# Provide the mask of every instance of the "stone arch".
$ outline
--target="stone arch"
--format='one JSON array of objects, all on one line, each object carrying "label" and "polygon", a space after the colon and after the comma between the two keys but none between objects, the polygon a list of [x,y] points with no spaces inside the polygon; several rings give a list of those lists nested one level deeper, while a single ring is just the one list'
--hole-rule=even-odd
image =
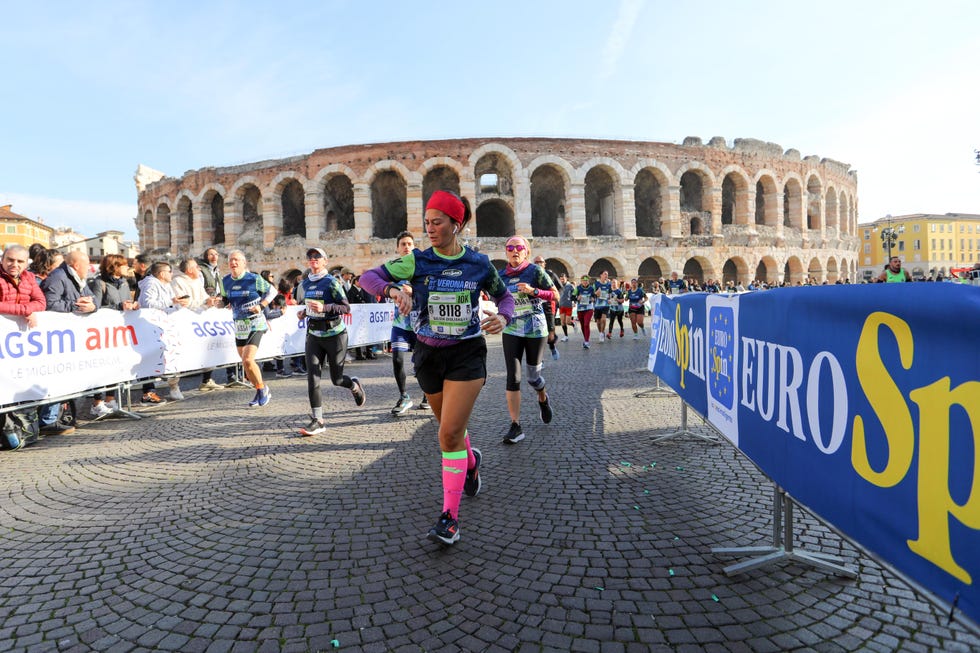
[{"label": "stone arch", "polygon": [[241,230],[237,240],[242,245],[263,243],[264,219],[264,208],[263,195],[259,181],[255,176],[247,176],[237,180],[229,192],[233,205],[241,218]]},{"label": "stone arch", "polygon": [[354,190],[353,186],[356,175],[350,168],[342,164],[332,164],[321,169],[314,177],[308,185],[315,195],[319,196],[322,202],[325,234],[329,236],[335,236],[336,232],[353,230],[355,226],[354,211]]},{"label": "stone arch", "polygon": [[156,209],[156,214],[154,222],[154,242],[155,248],[169,251],[171,247],[171,213],[172,209],[169,199],[165,198],[161,198]]},{"label": "stone arch", "polygon": [[299,236],[305,240],[307,235],[306,226],[305,191],[306,179],[292,171],[284,171],[276,176],[269,185],[270,196],[277,199],[272,209],[279,216],[272,216],[272,223],[281,227],[281,232],[282,237]]},{"label": "stone arch", "polygon": [[695,215],[690,217],[689,224],[689,235],[703,235],[709,232],[705,227],[705,223],[701,216]]},{"label": "stone arch", "polygon": [[824,266],[815,255],[810,261],[807,270],[807,276],[818,282],[822,281],[824,278]]},{"label": "stone arch", "polygon": [[508,237],[516,234],[516,227],[513,207],[501,198],[493,198],[480,203],[475,213],[476,221],[477,237]]},{"label": "stone arch", "polygon": [[198,218],[199,230],[202,242],[197,242],[197,238],[194,239],[194,249],[203,251],[205,247],[225,242],[224,205],[225,188],[221,185],[216,183],[208,183],[198,193],[195,204],[200,208],[200,214]]},{"label": "stone arch", "polygon": [[666,276],[666,271],[670,269],[670,264],[662,257],[652,256],[643,260],[638,267],[637,274],[637,279],[643,283],[646,288],[649,288],[651,283],[660,279]]},{"label": "stone arch", "polygon": [[545,156],[534,160],[528,167],[529,171],[531,211],[531,219],[532,237],[562,237],[567,234],[566,219],[566,211],[567,193],[575,172],[566,161],[554,156]]},{"label": "stone arch", "polygon": [[610,278],[618,278],[619,276],[615,262],[610,260],[611,257],[603,257],[594,261],[590,268],[588,273],[591,278],[598,278],[604,270],[609,273]]},{"label": "stone arch", "polygon": [[669,211],[669,197],[670,175],[663,169],[650,165],[642,168],[633,175],[636,228],[636,234],[640,237],[662,237],[663,233],[662,225],[665,217]]},{"label": "stone arch", "polygon": [[714,277],[713,268],[709,260],[705,257],[696,255],[689,258],[685,263],[683,269],[683,277],[696,279],[700,284],[704,284],[707,278]]},{"label": "stone arch", "polygon": [[787,285],[798,285],[802,283],[804,275],[803,265],[796,255],[789,257],[786,261],[784,268],[784,283]]},{"label": "stone arch", "polygon": [[422,206],[425,207],[429,199],[434,192],[438,190],[450,191],[461,196],[460,187],[460,173],[458,169],[444,164],[435,164],[429,167],[419,169],[422,176]]},{"label": "stone arch", "polygon": [[807,178],[806,187],[807,196],[806,211],[806,228],[810,230],[817,230],[821,229],[823,201],[823,183],[816,172],[810,172]]},{"label": "stone arch", "polygon": [[755,179],[756,194],[754,220],[755,224],[775,227],[779,221],[779,194],[775,176],[771,171],[765,170],[758,173]]},{"label": "stone arch", "polygon": [[176,215],[172,216],[171,233],[171,248],[175,254],[181,254],[190,249],[193,236],[194,213],[193,202],[194,196],[190,190],[184,189],[179,192],[175,200],[176,208]]},{"label": "stone arch", "polygon": [[845,190],[841,189],[839,196],[839,229],[841,235],[848,235],[852,232],[849,218],[850,216],[849,197]]},{"label": "stone arch", "polygon": [[838,266],[836,258],[834,256],[830,256],[827,261],[826,268],[826,281],[829,283],[835,283],[840,278]]},{"label": "stone arch", "polygon": [[155,247],[154,240],[154,220],[153,211],[147,208],[143,213],[142,223],[140,226],[140,230],[142,249],[149,251]]},{"label": "stone arch", "polygon": [[[469,158],[472,162],[476,190],[475,211],[477,218],[477,233],[490,232],[502,235],[513,235],[515,227],[513,216],[514,212],[515,184],[521,165],[516,155],[509,149],[488,144],[473,152]],[[480,224],[480,216],[484,217],[484,225]],[[507,209],[503,210],[502,205],[506,205]],[[511,231],[507,234],[503,231]]]},{"label": "stone arch", "polygon": [[373,229],[373,237],[387,239],[393,238],[399,233],[407,229],[407,179],[401,170],[408,171],[402,166],[391,161],[392,165],[383,168],[377,167],[371,177],[370,185]]},{"label": "stone arch", "polygon": [[839,224],[838,194],[834,186],[829,186],[826,194],[825,215],[825,223],[827,228],[832,229],[838,228]]},{"label": "stone arch", "polygon": [[723,265],[721,282],[723,286],[729,282],[738,283],[745,283],[749,278],[750,272],[749,267],[746,261],[740,257],[735,256],[726,260]]},{"label": "stone arch", "polygon": [[802,192],[802,180],[796,175],[788,177],[784,182],[783,191],[783,226],[802,230],[803,226],[801,222],[802,216],[803,199]]},{"label": "stone arch", "polygon": [[586,226],[586,236],[610,235],[616,235],[620,230],[622,210],[622,167],[617,163],[614,167],[608,163],[597,163],[589,168],[583,167],[585,173],[583,177]]},{"label": "stone arch", "polygon": [[850,268],[849,263],[845,257],[842,257],[840,262],[839,271],[840,277],[842,282],[846,283],[850,283],[853,279],[850,272]]},{"label": "stone arch", "polygon": [[748,176],[740,166],[730,165],[723,169],[719,175],[722,179],[721,188],[722,192],[721,223],[726,224],[745,225],[749,224],[751,214],[748,202],[749,183]]},{"label": "stone arch", "polygon": [[764,281],[773,287],[779,282],[778,275],[778,262],[771,256],[763,256],[760,260],[756,268],[755,274],[755,278]]}]

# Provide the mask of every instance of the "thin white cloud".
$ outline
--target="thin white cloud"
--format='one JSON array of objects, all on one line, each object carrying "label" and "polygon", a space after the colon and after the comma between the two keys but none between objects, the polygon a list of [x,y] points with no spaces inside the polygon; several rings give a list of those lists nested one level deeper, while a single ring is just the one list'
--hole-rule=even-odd
[{"label": "thin white cloud", "polygon": [[641,0],[621,0],[616,20],[605,43],[602,54],[602,67],[600,71],[600,78],[607,79],[615,73],[621,58],[634,30],[642,5]]},{"label": "thin white cloud", "polygon": [[56,228],[69,227],[75,231],[86,236],[93,236],[98,233],[109,230],[123,231],[126,239],[137,240],[137,233],[134,221],[137,212],[137,205],[119,202],[104,202],[56,198],[7,192],[0,189],[0,205],[12,205],[12,211]]}]

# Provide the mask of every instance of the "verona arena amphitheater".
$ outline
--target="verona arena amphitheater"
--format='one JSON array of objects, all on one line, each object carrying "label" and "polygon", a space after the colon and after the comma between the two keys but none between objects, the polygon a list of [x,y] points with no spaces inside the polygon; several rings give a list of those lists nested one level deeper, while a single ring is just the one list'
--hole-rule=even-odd
[{"label": "verona arena amphitheater", "polygon": [[208,167],[173,178],[140,165],[136,177],[139,213],[136,221],[143,251],[180,257],[198,255],[213,244],[223,253],[237,247],[246,253],[252,270],[269,269],[278,275],[305,264],[305,250],[312,244],[326,249],[333,267],[346,266],[358,272],[393,256],[395,234],[408,228],[424,247],[423,205],[434,190],[449,189],[468,198],[476,216],[463,234],[466,241],[502,264],[504,239],[516,233],[526,236],[555,273],[598,275],[603,269],[615,276],[648,280],[676,272],[696,278],[795,284],[807,277],[830,282],[856,278],[857,176],[849,165],[754,139],[736,139],[730,147],[721,136],[706,143],[692,136],[681,144],[608,140],[529,138],[437,140],[358,145],[321,149],[305,155],[228,167]]}]

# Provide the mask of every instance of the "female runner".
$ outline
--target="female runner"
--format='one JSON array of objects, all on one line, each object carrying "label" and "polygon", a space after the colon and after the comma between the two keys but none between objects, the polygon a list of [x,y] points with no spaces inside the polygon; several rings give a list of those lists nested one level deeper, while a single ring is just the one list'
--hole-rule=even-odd
[{"label": "female runner", "polygon": [[595,300],[595,289],[588,275],[582,276],[580,284],[575,288],[572,296],[576,303],[576,314],[584,337],[583,348],[590,349],[591,320],[593,316]]},{"label": "female runner", "polygon": [[236,344],[246,377],[256,389],[255,397],[248,403],[248,407],[262,407],[269,403],[272,393],[264,384],[260,366],[256,363],[255,358],[262,336],[268,329],[268,324],[264,316],[263,311],[277,294],[276,289],[258,274],[248,271],[246,258],[242,250],[232,250],[228,259],[230,273],[222,279],[221,293],[226,305],[232,308],[235,331]]},{"label": "female runner", "polygon": [[[413,326],[417,339],[414,360],[417,379],[439,423],[439,436],[443,467],[443,511],[426,537],[449,546],[459,540],[459,506],[462,494],[475,497],[481,486],[479,471],[482,455],[471,447],[466,426],[477,397],[486,379],[486,343],[480,330],[493,334],[500,333],[513,317],[514,301],[487,257],[460,244],[457,236],[472,216],[468,202],[448,191],[435,191],[426,204],[424,226],[432,246],[424,251],[417,250],[364,273],[361,278],[362,287],[393,300],[403,316],[418,310]],[[480,319],[479,303],[481,291],[485,291],[497,304],[498,313]],[[412,294],[400,290],[397,281],[411,281]]]},{"label": "female runner", "polygon": [[332,384],[351,390],[356,406],[363,406],[366,398],[362,385],[356,377],[348,377],[343,373],[347,354],[348,333],[341,316],[350,312],[350,305],[340,282],[327,272],[327,258],[323,248],[312,248],[307,251],[307,261],[311,272],[302,282],[304,310],[298,316],[306,319],[306,340],[305,357],[308,385],[308,396],[313,415],[310,423],[298,432],[304,436],[313,436],[327,431],[323,419],[322,396],[320,388],[323,364],[328,365]]},{"label": "female runner", "polygon": [[549,334],[544,304],[550,303],[558,292],[549,274],[539,265],[529,263],[530,247],[527,240],[521,236],[513,236],[507,242],[505,248],[508,265],[500,274],[514,298],[514,318],[504,330],[502,340],[506,369],[506,399],[512,426],[502,442],[506,444],[515,444],[526,438],[520,423],[521,396],[520,391],[521,361],[526,353],[527,382],[536,392],[542,421],[546,424],[551,422],[553,414],[541,372],[546,340]]},{"label": "female runner", "polygon": [[636,279],[632,279],[630,285],[630,289],[627,294],[629,316],[633,333],[633,339],[639,339],[640,335],[637,332],[637,327],[645,336],[644,318],[647,301],[647,296],[642,283]]},{"label": "female runner", "polygon": [[609,312],[610,314],[607,338],[611,339],[613,335],[614,325],[618,320],[620,338],[624,338],[624,327],[623,320],[624,308],[623,303],[624,297],[624,293],[620,286],[620,281],[615,278],[611,280],[611,286],[609,302]]}]

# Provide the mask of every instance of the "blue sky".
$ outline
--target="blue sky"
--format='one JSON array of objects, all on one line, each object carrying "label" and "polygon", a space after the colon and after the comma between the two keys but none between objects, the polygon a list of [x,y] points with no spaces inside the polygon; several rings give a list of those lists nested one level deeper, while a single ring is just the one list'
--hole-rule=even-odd
[{"label": "blue sky", "polygon": [[462,137],[525,136],[586,137],[680,142],[687,136],[759,139],[847,163],[859,171],[859,220],[866,223],[886,214],[980,212],[980,167],[974,165],[974,149],[980,149],[980,3],[970,0],[799,3],[780,1],[620,2],[528,1],[459,4],[334,1],[227,2],[1,2],[0,72],[4,83],[0,127],[0,204],[14,203],[13,211],[90,234],[114,227],[135,238],[136,191],[132,176],[140,162],[174,177],[200,167],[230,165],[311,152],[317,148],[369,142]]}]

